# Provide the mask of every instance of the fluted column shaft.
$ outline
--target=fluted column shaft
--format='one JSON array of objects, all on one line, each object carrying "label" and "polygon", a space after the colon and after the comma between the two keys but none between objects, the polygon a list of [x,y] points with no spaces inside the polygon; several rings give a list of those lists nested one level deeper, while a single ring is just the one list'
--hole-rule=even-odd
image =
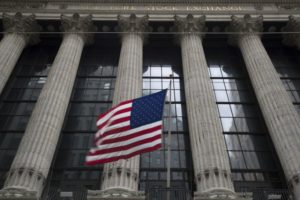
[{"label": "fluted column shaft", "polygon": [[202,192],[210,192],[219,189],[233,191],[233,186],[230,174],[230,167],[219,117],[210,78],[209,78],[207,65],[200,37],[195,34],[186,34],[181,37],[181,43],[185,91],[188,115],[189,133],[190,133],[194,167],[195,174],[197,182],[197,191]]},{"label": "fluted column shaft", "polygon": [[[11,167],[3,189],[8,190],[19,189],[25,192],[32,191],[36,192],[36,197],[39,198],[43,188],[56,148],[70,98],[83,48],[85,43],[85,38],[83,34],[73,33],[66,33],[50,71],[46,82],[36,104],[17,152]],[[79,17],[77,14],[75,18]]]},{"label": "fluted column shaft", "polygon": [[83,38],[75,34],[70,34],[65,36],[54,62],[44,87],[41,93],[28,124],[17,153],[12,164],[9,176],[5,183],[4,188],[23,188],[30,191],[36,191],[41,192],[45,180],[48,174],[59,137],[72,90],[81,54],[84,44]]},{"label": "fluted column shaft", "polygon": [[[148,17],[146,16],[139,18],[133,14],[128,17],[119,16],[119,28],[123,31],[122,38],[122,44],[119,61],[113,101],[114,106],[115,105],[122,101],[136,98],[141,96],[142,92],[142,76],[143,54],[143,31],[147,28],[148,22]],[[139,170],[140,156],[136,156],[126,160],[121,160],[111,163],[105,164],[103,174],[103,179],[101,187],[101,192],[105,193],[106,192],[111,193],[115,199],[120,199],[124,198],[121,193],[131,196],[135,196],[134,198],[144,199],[144,197],[139,195],[138,191],[139,175]],[[117,197],[113,194],[118,191],[119,196]],[[106,199],[105,195],[100,199]]]},{"label": "fluted column shaft", "polygon": [[240,37],[238,43],[245,61],[246,66],[257,98],[272,139],[286,176],[289,183],[293,185],[295,194],[297,200],[300,200],[300,188],[299,184],[300,166],[300,118],[279,77],[258,35],[253,34],[249,34]]},{"label": "fluted column shaft", "polygon": [[201,38],[199,33],[205,28],[205,17],[194,18],[191,14],[184,18],[175,16],[175,28],[182,33],[180,36],[180,43],[181,47],[183,68],[185,92],[187,109],[187,113],[192,151],[195,178],[197,185],[197,190],[195,198],[204,198],[215,192],[219,192],[230,195],[234,195],[233,184],[231,178],[229,159],[227,154],[225,142],[221,125],[211,82],[208,72],[208,68],[204,52]]},{"label": "fluted column shaft", "polygon": [[3,16],[3,26],[5,30],[4,36],[0,43],[0,94],[2,93],[3,89],[13,70],[22,52],[28,43],[37,43],[38,39],[37,34],[27,34],[27,32],[36,32],[41,28],[37,24],[35,20],[35,16],[33,15],[28,16],[24,16],[20,13],[16,13],[16,14],[12,16],[4,13]]},{"label": "fluted column shaft", "polygon": [[122,44],[120,56],[119,60],[117,76],[113,100],[113,104],[116,105],[122,101],[134,98],[140,97],[142,93],[142,77],[143,55],[143,39],[141,33],[127,33],[122,36]]},{"label": "fluted column shaft", "polygon": [[[141,35],[137,33],[126,33],[122,38],[122,44],[118,68],[117,79],[116,81],[113,102],[114,105],[122,101],[139,97],[141,96],[142,88],[142,72],[143,50],[143,40]],[[104,179],[101,188],[103,190],[114,188],[120,188],[125,189],[131,191],[138,191],[139,173],[139,164],[140,156],[136,156],[127,160],[122,160],[104,165]]]},{"label": "fluted column shaft", "polygon": [[8,34],[4,36],[0,43],[0,95],[6,83],[9,78],[12,71],[13,71],[14,67],[27,43],[25,36],[21,34],[15,33],[11,34]]}]

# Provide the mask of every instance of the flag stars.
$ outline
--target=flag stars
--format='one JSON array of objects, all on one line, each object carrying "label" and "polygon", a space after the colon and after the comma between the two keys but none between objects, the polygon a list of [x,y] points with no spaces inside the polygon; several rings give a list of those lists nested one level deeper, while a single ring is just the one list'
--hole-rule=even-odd
[{"label": "flag stars", "polygon": [[133,102],[133,107],[131,119],[131,127],[138,127],[144,125],[148,123],[152,123],[160,120],[162,116],[162,110],[164,105],[164,101],[166,93],[166,90],[163,90],[163,91],[150,95],[136,99]]}]

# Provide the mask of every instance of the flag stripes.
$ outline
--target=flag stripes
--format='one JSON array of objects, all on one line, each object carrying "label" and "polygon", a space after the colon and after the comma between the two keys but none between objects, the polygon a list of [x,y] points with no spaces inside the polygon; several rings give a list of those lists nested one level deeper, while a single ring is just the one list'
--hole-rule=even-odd
[{"label": "flag stripes", "polygon": [[[128,131],[118,134],[112,135],[110,135],[115,137],[106,137],[104,141],[103,139],[100,143],[101,144],[108,144],[118,142],[125,141],[142,135],[152,133],[150,132],[161,130],[162,128],[162,126],[160,125],[149,129],[137,132],[130,133],[132,132]],[[128,134],[129,133],[131,134]]]},{"label": "flag stripes", "polygon": [[[161,147],[162,117],[162,113],[165,95],[166,91],[162,91],[148,96],[152,98],[143,97],[136,99],[122,102],[99,116],[96,123],[98,130],[94,138],[95,147],[91,148],[86,158],[86,164],[91,165],[115,161],[121,159],[126,159],[138,154],[151,151]],[[150,113],[152,118],[147,119],[151,119],[144,123],[143,121]],[[153,107],[153,102],[158,101],[158,108]],[[138,123],[138,126],[132,125]]]},{"label": "flag stripes", "polygon": [[113,152],[126,150],[139,145],[151,142],[155,141],[153,140],[161,139],[160,131],[157,131],[150,134],[147,134],[147,137],[142,137],[142,136],[129,140],[125,142],[119,143],[115,143],[104,145],[102,145],[96,148],[90,150],[89,154],[87,155],[96,155],[106,153],[111,153]]},{"label": "flag stripes", "polygon": [[156,140],[150,143],[145,144],[138,146],[135,147],[125,151],[121,151],[109,154],[98,155],[88,156],[86,158],[86,164],[89,165],[101,164],[104,163],[116,161],[120,159],[127,159],[136,155],[147,152],[153,151],[159,148],[161,148],[161,143],[162,143],[161,139],[157,140]]},{"label": "flag stripes", "polygon": [[[161,128],[158,129],[157,127],[153,128],[150,128],[142,131],[136,132],[128,136],[123,136],[117,137],[113,139],[108,139],[104,138],[102,143],[97,145],[96,147],[91,149],[91,151],[96,151],[103,148],[108,148],[125,145],[130,144],[136,141],[148,138],[153,137],[156,135],[160,135],[161,131]],[[122,135],[122,133],[119,134]],[[113,140],[113,142],[110,141]]]},{"label": "flag stripes", "polygon": [[129,137],[135,134],[147,134],[153,132],[151,131],[161,130],[162,128],[162,122],[160,121],[153,123],[136,128],[132,129],[129,128],[131,127],[126,126],[120,129],[117,129],[117,132],[111,133],[112,134],[107,134],[107,133],[101,137],[100,137],[94,141],[98,145],[111,142],[109,141],[115,139],[120,139],[120,140],[124,137],[128,137],[129,140]]}]

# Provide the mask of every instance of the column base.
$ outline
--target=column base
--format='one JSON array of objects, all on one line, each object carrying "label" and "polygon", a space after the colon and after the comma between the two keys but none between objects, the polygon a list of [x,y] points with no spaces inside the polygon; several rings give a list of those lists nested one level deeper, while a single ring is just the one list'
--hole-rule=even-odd
[{"label": "column base", "polygon": [[125,189],[121,188],[112,188],[114,189],[100,190],[88,190],[87,199],[88,200],[145,200],[145,193],[141,191],[129,191]]},{"label": "column base", "polygon": [[37,192],[33,191],[28,191],[20,188],[10,188],[8,189],[4,189],[0,190],[0,200],[39,200],[39,198],[37,196]]},{"label": "column base", "polygon": [[194,200],[253,200],[252,193],[235,193],[230,191],[224,190],[213,190],[215,191],[200,193],[202,192],[195,192],[194,195]]}]

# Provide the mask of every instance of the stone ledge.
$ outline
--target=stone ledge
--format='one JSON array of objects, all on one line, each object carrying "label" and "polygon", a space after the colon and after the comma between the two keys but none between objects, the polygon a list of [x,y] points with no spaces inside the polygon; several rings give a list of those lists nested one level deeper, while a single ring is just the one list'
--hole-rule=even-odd
[{"label": "stone ledge", "polygon": [[11,188],[7,189],[0,190],[0,200],[38,200],[37,193],[33,191],[27,191],[23,189]]},{"label": "stone ledge", "polygon": [[199,193],[201,192],[195,192],[194,200],[253,200],[252,195],[252,193],[235,193],[230,191],[220,190],[216,190],[212,192]]},{"label": "stone ledge", "polygon": [[115,189],[101,190],[88,190],[87,199],[90,200],[145,200],[145,196],[144,192],[138,191],[129,191],[125,189],[119,188],[113,188]]}]

